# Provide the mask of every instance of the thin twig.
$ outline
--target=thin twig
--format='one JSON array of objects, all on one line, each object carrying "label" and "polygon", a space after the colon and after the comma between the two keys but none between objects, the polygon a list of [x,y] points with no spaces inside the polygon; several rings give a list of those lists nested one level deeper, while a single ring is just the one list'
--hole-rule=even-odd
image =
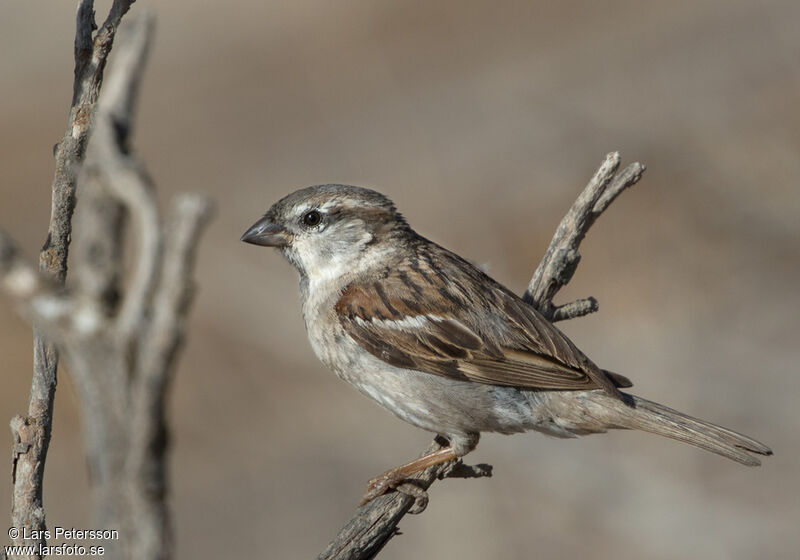
[{"label": "thin twig", "polygon": [[171,544],[169,516],[164,496],[168,484],[165,457],[168,432],[164,400],[171,380],[175,358],[184,338],[186,317],[195,289],[192,274],[199,236],[211,217],[211,202],[201,195],[184,194],[175,200],[168,222],[160,277],[153,295],[152,316],[144,329],[136,361],[136,370],[130,390],[131,410],[129,414],[131,438],[127,457],[126,470],[132,482],[131,506],[134,510],[161,521],[160,525],[151,524],[152,530],[139,534],[139,540],[133,546],[132,557],[153,557],[154,550],[168,558]]},{"label": "thin twig", "polygon": [[[526,302],[534,306],[552,321],[576,318],[598,310],[597,301],[591,297],[558,306],[553,305],[553,297],[571,280],[580,259],[578,248],[592,224],[621,192],[638,181],[644,171],[644,166],[639,163],[632,164],[615,176],[621,158],[616,151],[608,155],[561,222],[523,297]],[[427,502],[415,505],[414,491],[405,490],[380,497],[359,508],[317,560],[367,560],[375,557],[390,539],[398,533],[398,523],[408,513],[419,513]],[[491,467],[480,465],[471,467],[451,462],[431,467],[415,477],[412,484],[424,491],[438,478],[465,475],[469,477],[491,476]],[[424,453],[430,453],[442,447],[436,440]],[[423,492],[416,492],[419,498],[426,496]]]},{"label": "thin twig", "polygon": [[[127,344],[133,344],[138,330],[144,326],[144,318],[150,310],[147,305],[159,273],[158,267],[161,259],[161,246],[162,228],[152,182],[143,165],[128,145],[132,134],[135,105],[154,28],[154,18],[145,13],[140,18],[131,21],[125,49],[120,48],[98,103],[98,109],[86,164],[88,174],[98,174],[108,194],[124,207],[131,219],[131,229],[137,233],[137,257],[129,287],[118,314],[116,326],[120,339]],[[103,235],[102,231],[93,230],[95,235]]]},{"label": "thin twig", "polygon": [[[124,35],[120,35],[117,56],[98,106],[94,132],[88,149],[87,164],[96,175],[104,194],[119,202],[131,218],[130,233],[135,236],[137,248],[131,280],[118,306],[113,326],[96,355],[113,354],[118,365],[109,372],[90,363],[85,369],[96,377],[105,376],[109,382],[104,400],[119,399],[122,419],[113,431],[99,432],[87,442],[87,454],[94,458],[107,482],[98,491],[104,506],[129,535],[122,554],[127,558],[167,559],[172,555],[171,523],[167,503],[167,442],[166,397],[178,351],[184,338],[186,319],[194,291],[193,269],[200,236],[210,217],[211,203],[200,195],[181,195],[176,199],[165,226],[161,222],[152,181],[130,144],[134,108],[154,25],[153,17],[144,16],[129,21]],[[106,460],[107,449],[120,441],[119,452],[120,462]],[[98,410],[99,418],[120,419],[114,410]]]},{"label": "thin twig", "polygon": [[[351,519],[346,523],[337,536],[319,556],[317,560],[353,560],[374,558],[388,541],[397,533],[397,526],[402,517],[409,513],[421,513],[427,502],[420,505],[410,491],[396,492],[378,497],[366,505],[359,508]],[[406,482],[424,493],[437,479],[448,478],[477,478],[491,475],[491,465],[466,466],[459,460],[436,465],[417,474]],[[430,454],[443,448],[447,443],[436,438],[422,455]]]},{"label": "thin twig", "polygon": [[[117,57],[90,117],[92,135],[85,149],[86,156],[78,178],[82,204],[76,222],[72,266],[77,280],[68,292],[46,275],[27,265],[8,236],[0,230],[0,288],[12,297],[26,316],[34,318],[59,345],[68,364],[81,402],[84,441],[97,522],[120,531],[122,537],[106,544],[105,553],[110,558],[167,560],[173,551],[168,503],[166,403],[168,387],[186,329],[186,320],[194,291],[193,268],[200,236],[210,217],[211,202],[199,195],[178,196],[164,228],[160,220],[153,184],[131,146],[132,115],[153,30],[153,17],[132,18],[118,36]],[[93,40],[89,23],[80,28],[76,40],[76,104],[87,100],[86,91],[97,91],[101,83],[81,73],[101,69],[120,19],[131,2],[115,1],[106,22]],[[14,418],[14,484],[29,472],[26,460],[33,453],[36,424],[28,418]],[[125,247],[123,233],[133,234],[137,252],[125,294],[120,279]],[[79,11],[79,22],[92,19],[91,2],[84,1]],[[69,131],[89,130],[76,121]],[[129,214],[131,228],[123,227]],[[23,544],[36,546],[39,542],[29,540]],[[93,54],[87,59],[89,44]],[[15,521],[15,526],[31,527]]]},{"label": "thin twig", "polygon": [[[54,278],[57,283],[63,284],[67,273],[67,259],[72,230],[72,218],[75,206],[76,171],[83,159],[94,107],[102,81],[106,61],[112,46],[116,28],[134,0],[115,0],[102,31],[93,37],[96,27],[92,0],[82,0],[77,11],[74,55],[75,71],[72,100],[65,135],[55,147],[56,168],[52,185],[51,213],[47,237],[39,257],[39,269]],[[55,346],[44,338],[38,327],[34,324],[34,343],[33,374],[27,415],[12,418],[11,428],[15,443],[12,476],[12,526],[29,528],[34,534],[43,535],[46,527],[42,493],[44,469],[52,428],[53,405],[57,380],[58,352]],[[35,546],[47,544],[43,537],[32,539],[14,539],[14,543]]]},{"label": "thin twig", "polygon": [[[29,264],[23,257],[13,241],[4,231],[0,230],[0,286],[14,301],[22,314],[38,325],[50,340],[65,341],[73,335],[88,336],[95,334],[102,324],[102,318],[95,308],[85,300],[77,300],[72,296],[56,281]],[[30,424],[30,419],[22,420]]]},{"label": "thin twig", "polygon": [[586,300],[594,303],[576,305],[568,304],[561,306],[559,314],[553,303],[553,299],[559,290],[570,281],[580,261],[579,246],[588,231],[599,216],[622,191],[636,183],[641,177],[645,169],[643,165],[637,162],[630,165],[619,174],[615,175],[620,163],[620,156],[617,151],[608,154],[589,182],[560,223],[543,258],[535,271],[522,299],[537,308],[544,316],[553,321],[578,317],[598,310],[597,303],[593,298]]}]

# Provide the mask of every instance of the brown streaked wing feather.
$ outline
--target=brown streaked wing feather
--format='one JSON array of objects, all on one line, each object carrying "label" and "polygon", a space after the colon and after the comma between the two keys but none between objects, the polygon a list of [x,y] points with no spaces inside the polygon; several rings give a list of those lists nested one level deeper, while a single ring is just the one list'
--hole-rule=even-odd
[{"label": "brown streaked wing feather", "polygon": [[[425,282],[414,282],[420,275],[419,270],[407,273],[400,267],[376,282],[352,284],[346,288],[336,305],[336,311],[343,327],[363,348],[380,359],[392,365],[457,379],[489,384],[535,389],[568,390],[584,390],[598,388],[599,384],[579,366],[579,362],[571,352],[574,347],[558,330],[555,337],[546,327],[535,328],[536,317],[527,317],[518,310],[508,328],[520,327],[505,337],[506,343],[501,345],[481,337],[466,315],[458,312],[456,295],[451,292],[449,298],[443,298],[440,292],[448,286],[431,284],[437,275],[428,262],[414,262],[427,277]],[[566,355],[568,364],[558,359]]]},{"label": "brown streaked wing feather", "polygon": [[506,349],[504,360],[487,360],[479,358],[459,365],[459,369],[472,379],[493,384],[530,387],[534,387],[542,389],[568,389],[583,390],[597,388],[592,380],[583,372],[568,368],[540,355],[516,350]]},{"label": "brown streaked wing feather", "polygon": [[630,381],[620,375],[610,376],[597,366],[587,357],[556,327],[546,319],[535,309],[497,283],[496,295],[501,301],[501,305],[505,312],[507,318],[518,325],[518,332],[524,332],[530,344],[522,343],[520,347],[534,353],[551,357],[557,362],[585,373],[592,380],[594,387],[602,388],[611,395],[622,399],[621,393],[617,390],[618,386],[631,386]]},{"label": "brown streaked wing feather", "polygon": [[617,388],[629,388],[633,386],[633,384],[631,380],[625,376],[608,370],[603,369],[602,372],[614,383]]},{"label": "brown streaked wing feather", "polygon": [[483,348],[483,341],[473,332],[454,319],[437,315],[435,319],[428,319],[426,315],[418,313],[422,308],[400,297],[391,288],[391,283],[384,281],[368,284],[352,284],[345,289],[335,307],[341,323],[347,332],[369,352],[395,366],[423,370],[426,363],[449,362],[459,359],[469,359],[471,352]]}]

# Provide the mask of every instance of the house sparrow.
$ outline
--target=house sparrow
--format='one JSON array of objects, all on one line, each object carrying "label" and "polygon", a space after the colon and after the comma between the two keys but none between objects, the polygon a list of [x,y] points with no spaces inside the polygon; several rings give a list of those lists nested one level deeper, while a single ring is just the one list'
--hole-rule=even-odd
[{"label": "house sparrow", "polygon": [[374,190],[342,185],[323,185],[301,189],[281,199],[241,237],[243,242],[278,248],[299,272],[303,315],[311,344],[318,358],[343,379],[406,422],[444,437],[450,445],[371,479],[362,504],[398,486],[411,475],[433,465],[466,455],[476,447],[481,432],[513,433],[534,430],[565,439],[613,429],[639,429],[695,445],[748,466],[761,464],[752,454],[771,455],[769,447],[739,433],[691,417],[666,407],[619,390],[632,385],[626,377],[599,368],[534,308],[461,257],[414,232],[389,199]]}]

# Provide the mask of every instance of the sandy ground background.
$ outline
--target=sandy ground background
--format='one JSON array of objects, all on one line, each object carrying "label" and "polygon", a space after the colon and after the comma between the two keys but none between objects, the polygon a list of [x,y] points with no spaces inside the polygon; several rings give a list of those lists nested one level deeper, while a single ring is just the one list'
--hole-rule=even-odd
[{"label": "sandy ground background", "polygon": [[[192,328],[171,398],[173,501],[180,558],[312,558],[351,514],[368,478],[415,455],[430,441],[427,434],[400,422],[336,379],[312,356],[300,317],[295,274],[277,254],[238,243],[239,236],[275,199],[296,188],[326,181],[372,186],[390,195],[419,232],[490,268],[495,277],[521,293],[559,220],[606,152],[619,149],[625,161],[642,160],[649,168],[642,182],[618,201],[593,229],[583,246],[584,261],[563,299],[595,295],[602,311],[561,326],[600,365],[632,377],[637,393],[760,438],[777,452],[761,469],[749,469],[693,448],[643,434],[617,433],[571,441],[550,440],[539,435],[487,436],[470,459],[495,465],[494,479],[437,483],[427,513],[402,521],[403,536],[393,540],[380,558],[790,559],[800,555],[800,410],[800,297],[800,2],[788,1],[571,2],[405,1],[207,2],[139,0],[133,11],[153,8],[158,16],[157,39],[144,86],[136,139],[165,201],[175,192],[195,189],[215,197],[219,213],[201,247],[198,275],[201,289],[192,314]],[[33,257],[47,230],[53,145],[63,132],[71,89],[74,1],[13,0],[0,7],[0,222]],[[50,525],[91,527],[75,391],[68,375],[61,375],[45,491]],[[30,330],[0,297],[1,420],[24,410],[30,376]],[[0,484],[0,505],[9,503],[8,483]]]}]

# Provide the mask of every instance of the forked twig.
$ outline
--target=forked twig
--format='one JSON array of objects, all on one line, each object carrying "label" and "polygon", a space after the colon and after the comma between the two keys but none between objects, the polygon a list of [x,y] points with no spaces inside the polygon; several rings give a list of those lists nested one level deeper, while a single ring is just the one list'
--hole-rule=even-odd
[{"label": "forked twig", "polygon": [[[92,0],[81,0],[77,12],[74,51],[74,72],[73,95],[65,134],[55,147],[56,168],[52,185],[51,213],[47,237],[39,256],[39,270],[63,285],[67,272],[67,260],[72,231],[72,218],[75,205],[76,175],[77,169],[83,160],[93,114],[103,80],[105,65],[114,40],[116,30],[134,0],[114,0],[106,20],[97,34]],[[11,431],[15,442],[12,473],[12,526],[29,528],[33,535],[43,535],[46,527],[42,491],[44,469],[52,428],[53,408],[57,377],[58,353],[56,346],[42,335],[39,323],[34,323],[34,344],[33,373],[27,414],[14,417],[11,422]],[[14,539],[15,544],[34,546],[46,545],[46,540],[42,538]]]},{"label": "forked twig", "polygon": [[[134,107],[153,28],[153,17],[131,18],[118,36],[117,55],[102,93],[92,101],[84,91],[99,92],[100,80],[82,73],[101,70],[121,17],[131,3],[116,0],[103,27],[92,38],[93,22],[92,2],[81,3],[76,44],[76,80],[82,85],[75,98],[77,119],[92,104],[86,120],[73,122],[67,136],[91,133],[91,138],[71,165],[84,164],[68,171],[72,187],[79,185],[81,204],[75,226],[71,263],[76,281],[67,291],[56,278],[36,270],[21,257],[10,237],[0,231],[0,287],[60,349],[69,365],[81,403],[84,440],[97,521],[120,532],[120,539],[106,542],[105,555],[111,558],[165,560],[172,554],[171,526],[168,506],[166,397],[179,349],[186,333],[186,319],[195,289],[193,277],[195,257],[201,234],[210,217],[211,204],[204,196],[188,194],[177,197],[165,225],[161,220],[151,180],[130,144]],[[34,389],[30,415],[12,420],[14,439],[15,527],[42,529],[41,482],[47,438],[52,420],[55,362],[46,363],[53,375],[48,400],[41,409],[34,409]],[[124,233],[132,234],[136,250],[131,278],[123,292],[120,280],[125,248]],[[38,546],[40,539],[19,539],[16,544]]]}]

